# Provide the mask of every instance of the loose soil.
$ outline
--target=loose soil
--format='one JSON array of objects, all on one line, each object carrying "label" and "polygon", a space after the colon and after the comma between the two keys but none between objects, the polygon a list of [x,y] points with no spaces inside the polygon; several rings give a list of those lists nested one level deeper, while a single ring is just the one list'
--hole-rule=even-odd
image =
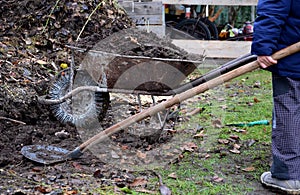
[{"label": "loose soil", "polygon": [[[11,0],[9,1],[0,1],[0,126],[0,194],[80,194],[80,190],[85,193],[98,194],[93,191],[96,187],[105,189],[105,186],[116,186],[121,188],[127,186],[135,181],[137,173],[133,171],[129,171],[115,167],[98,158],[88,151],[79,159],[74,160],[48,166],[44,166],[31,161],[23,157],[20,151],[23,146],[32,144],[53,145],[72,150],[83,141],[76,127],[66,124],[61,124],[52,114],[49,110],[49,106],[41,104],[37,101],[37,96],[46,95],[50,84],[61,69],[59,65],[63,63],[71,64],[71,51],[64,45],[74,45],[85,48],[92,48],[94,44],[119,31],[134,26],[128,17],[118,6],[111,2],[103,3],[87,24],[81,34],[81,30],[91,13],[100,2],[94,1],[61,0],[55,6],[55,1],[21,1]],[[142,153],[151,147],[155,148],[168,142],[171,133],[163,134],[159,142],[154,142],[146,138],[128,136],[128,132],[124,131],[115,136],[116,143],[127,143],[125,147],[135,147],[141,149]],[[104,129],[119,120],[113,110],[109,110],[103,122]],[[185,53],[178,52],[179,57],[169,53],[164,57],[186,59]],[[138,176],[155,177],[151,172],[139,172]],[[135,113],[137,104],[131,104],[133,111],[123,110],[128,115]],[[115,97],[114,101],[122,104],[123,98]],[[171,120],[167,127],[172,129],[175,121]],[[82,56],[78,55],[75,62],[79,63]],[[123,193],[116,187],[114,193]],[[160,44],[155,48],[164,48],[164,45]],[[141,55],[146,56],[145,52],[138,51]],[[163,52],[157,52],[160,58]],[[80,38],[76,43],[79,33]],[[264,190],[259,188],[259,193]],[[156,189],[148,189],[152,192]]]}]

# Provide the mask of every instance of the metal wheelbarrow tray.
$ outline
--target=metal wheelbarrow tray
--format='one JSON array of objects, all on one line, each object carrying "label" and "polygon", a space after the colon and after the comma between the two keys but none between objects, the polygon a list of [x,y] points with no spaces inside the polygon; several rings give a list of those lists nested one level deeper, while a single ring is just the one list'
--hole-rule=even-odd
[{"label": "metal wheelbarrow tray", "polygon": [[134,58],[129,58],[124,56],[122,57],[117,57],[110,63],[106,72],[107,78],[107,87],[111,89],[115,88],[122,89],[134,90],[157,93],[160,92],[165,92],[178,87],[181,82],[190,74],[197,68],[197,65],[191,61],[185,60],[160,59],[152,59],[142,58],[137,56]]}]

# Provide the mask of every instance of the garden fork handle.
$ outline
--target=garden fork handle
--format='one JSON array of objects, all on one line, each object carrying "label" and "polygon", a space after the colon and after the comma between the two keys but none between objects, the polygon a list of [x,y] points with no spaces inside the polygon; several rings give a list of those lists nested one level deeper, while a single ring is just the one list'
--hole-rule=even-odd
[{"label": "garden fork handle", "polygon": [[[128,118],[102,131],[80,145],[75,150],[71,152],[70,157],[72,154],[82,154],[86,149],[95,144],[101,141],[111,135],[129,126],[134,123],[142,120],[157,113],[194,96],[206,91],[232,79],[259,68],[259,65],[257,61],[254,61],[231,71],[197,86],[179,94],[178,94],[164,102],[155,105],[149,108],[144,110],[141,112],[131,116]],[[300,42],[298,42],[273,54],[272,57],[276,60],[278,60],[285,57],[300,51]]]}]

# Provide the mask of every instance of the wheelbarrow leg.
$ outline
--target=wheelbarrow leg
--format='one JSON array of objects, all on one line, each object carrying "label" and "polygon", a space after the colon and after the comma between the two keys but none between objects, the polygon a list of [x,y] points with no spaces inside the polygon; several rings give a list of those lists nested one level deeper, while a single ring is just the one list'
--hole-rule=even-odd
[{"label": "wheelbarrow leg", "polygon": [[[162,121],[161,118],[160,113],[157,113],[157,116],[159,120],[161,127],[162,129],[165,124],[165,121]],[[154,95],[151,95],[152,101],[155,106],[156,103]]]},{"label": "wheelbarrow leg", "polygon": [[[147,127],[147,125],[144,120],[142,121],[141,122],[141,126],[142,125],[146,128],[145,130],[149,129],[151,130],[150,135],[147,132],[148,136],[147,135],[146,138],[149,143],[154,143],[158,141],[163,131],[166,130],[165,128],[168,120],[172,117],[169,116],[176,112],[177,111],[175,111],[171,113],[171,108],[167,108],[164,113],[157,113],[153,116],[151,117],[156,117],[156,122],[158,123],[152,124],[150,122],[150,126]],[[141,100],[141,96],[144,94],[137,94],[137,99],[139,107],[139,111],[142,112],[143,110],[142,102]],[[156,98],[155,100],[155,95],[150,95],[151,97],[152,102],[151,103],[152,105],[156,105],[157,103]],[[155,127],[152,126],[157,126]],[[174,118],[173,116],[172,118]]]},{"label": "wheelbarrow leg", "polygon": [[[157,117],[159,121],[160,125],[160,126],[162,129],[165,125],[165,120],[160,119],[162,118],[160,114],[161,113],[157,113]],[[138,94],[137,96],[139,107],[140,112],[143,110],[141,100],[141,94]],[[156,103],[154,95],[151,95],[151,97],[153,105],[157,104]],[[167,112],[169,112],[168,110]]]},{"label": "wheelbarrow leg", "polygon": [[[139,106],[139,111],[142,112],[143,108],[142,110],[141,96],[140,94],[137,94],[137,98]],[[141,121],[143,125],[145,125],[145,121],[143,121],[145,120]]]}]

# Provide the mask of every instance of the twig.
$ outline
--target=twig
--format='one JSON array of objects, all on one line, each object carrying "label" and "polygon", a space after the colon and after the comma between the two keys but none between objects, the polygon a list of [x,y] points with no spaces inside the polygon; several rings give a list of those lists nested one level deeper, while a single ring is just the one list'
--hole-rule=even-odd
[{"label": "twig", "polygon": [[6,60],[4,61],[5,60],[0,60],[1,62],[5,61],[4,62],[9,64],[9,65],[13,66],[12,62]]},{"label": "twig", "polygon": [[0,120],[6,120],[17,123],[24,125],[26,125],[26,123],[24,122],[13,119],[5,117],[0,117]]},{"label": "twig", "polygon": [[96,11],[103,3],[103,1],[101,1],[92,12],[88,17],[88,18],[85,23],[80,32],[76,40],[77,43],[79,39],[85,28],[87,24],[91,19],[92,16]]},{"label": "twig", "polygon": [[50,17],[53,13],[55,9],[60,1],[61,0],[57,0],[49,15],[48,17],[45,25],[42,32],[43,34],[45,32],[46,28],[48,25],[50,18]]}]

